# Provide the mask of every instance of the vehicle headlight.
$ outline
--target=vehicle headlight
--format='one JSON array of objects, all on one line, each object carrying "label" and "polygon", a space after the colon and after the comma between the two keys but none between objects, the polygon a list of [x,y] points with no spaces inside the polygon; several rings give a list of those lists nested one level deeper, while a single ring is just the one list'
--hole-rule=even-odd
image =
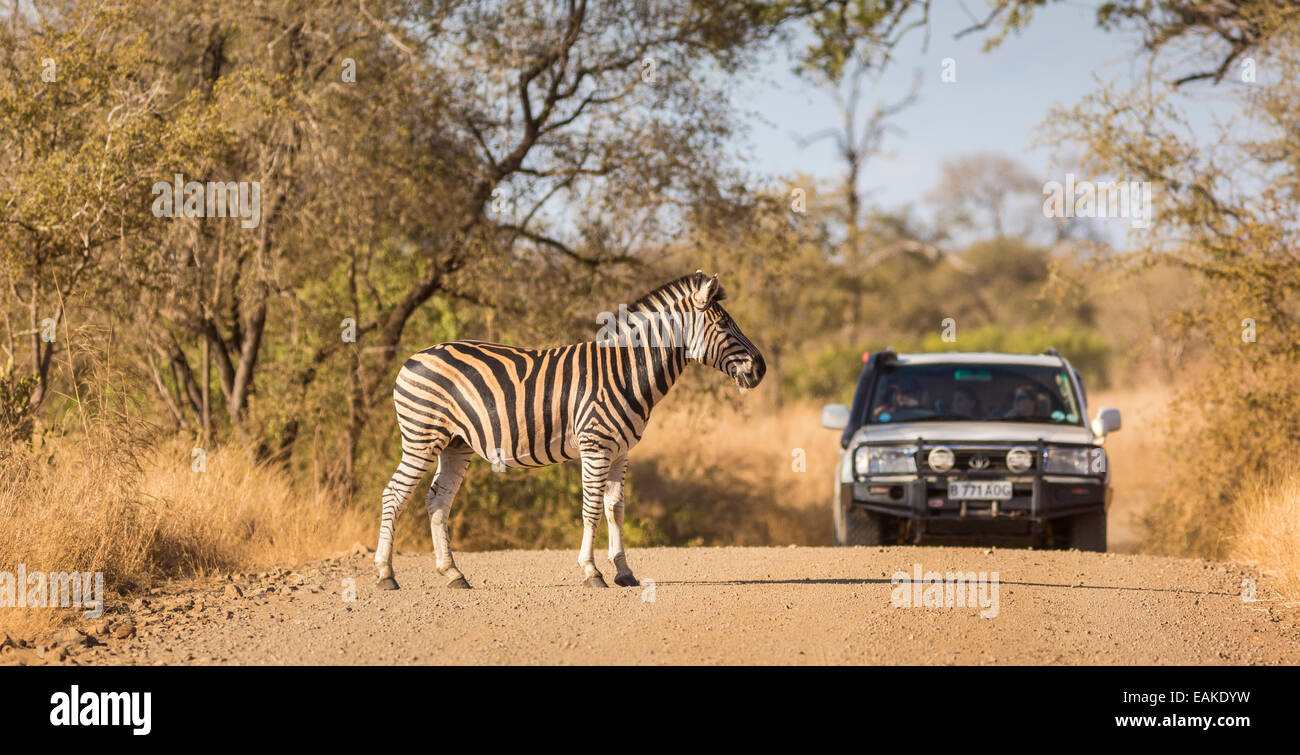
[{"label": "vehicle headlight", "polygon": [[932,449],[928,456],[928,464],[932,470],[942,473],[951,470],[955,464],[955,456],[952,450],[946,447],[940,446]]},{"label": "vehicle headlight", "polygon": [[900,474],[917,473],[915,458],[918,449],[914,444],[910,446],[861,446],[855,452],[854,463],[858,475],[877,474]]},{"label": "vehicle headlight", "polygon": [[1023,447],[1016,447],[1009,450],[1006,456],[1006,465],[1011,472],[1018,473],[1023,473],[1032,467],[1033,455],[1030,449]]},{"label": "vehicle headlight", "polygon": [[1104,474],[1106,470],[1106,457],[1104,449],[1099,447],[1089,448],[1058,448],[1050,447],[1044,450],[1043,469],[1044,473],[1087,474]]}]

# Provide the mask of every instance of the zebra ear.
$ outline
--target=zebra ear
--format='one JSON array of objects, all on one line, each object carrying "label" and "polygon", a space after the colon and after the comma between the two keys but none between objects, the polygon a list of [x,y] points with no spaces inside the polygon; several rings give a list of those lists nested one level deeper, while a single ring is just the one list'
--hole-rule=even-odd
[{"label": "zebra ear", "polygon": [[702,287],[694,292],[692,296],[693,302],[698,309],[705,309],[712,303],[717,296],[720,289],[720,285],[716,274],[705,281]]}]

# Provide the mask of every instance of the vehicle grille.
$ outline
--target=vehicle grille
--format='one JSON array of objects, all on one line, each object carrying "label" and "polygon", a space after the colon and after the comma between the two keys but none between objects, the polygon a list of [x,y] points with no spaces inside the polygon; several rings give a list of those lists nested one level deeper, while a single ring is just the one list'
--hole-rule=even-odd
[{"label": "vehicle grille", "polygon": [[[1015,446],[987,446],[975,447],[940,444],[923,446],[921,460],[929,472],[927,459],[930,450],[938,445],[945,445],[954,452],[955,463],[951,473],[988,472],[1009,472],[1006,463],[1007,452]],[[1025,474],[1034,471],[1038,466],[1036,447],[1026,445],[1031,454],[1031,465]],[[981,457],[987,462],[987,466],[979,467],[976,457]]]}]

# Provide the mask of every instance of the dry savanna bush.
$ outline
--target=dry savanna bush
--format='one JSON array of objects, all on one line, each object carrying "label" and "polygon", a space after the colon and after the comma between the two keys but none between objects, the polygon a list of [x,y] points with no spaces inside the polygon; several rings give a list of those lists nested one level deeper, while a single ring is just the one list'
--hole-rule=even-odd
[{"label": "dry savanna bush", "polygon": [[1293,607],[1300,605],[1300,469],[1292,461],[1269,479],[1248,484],[1236,503],[1232,519],[1232,535],[1226,543],[1226,550],[1232,558],[1258,565],[1267,580],[1256,591],[1256,599],[1262,601],[1283,601]]},{"label": "dry savanna bush", "polygon": [[1300,439],[1295,417],[1300,410],[1300,384],[1289,365],[1279,362],[1235,362],[1202,369],[1201,374],[1186,381],[1170,405],[1168,430],[1169,479],[1161,494],[1144,513],[1145,545],[1150,551],[1184,556],[1225,557],[1242,521],[1236,516],[1242,506],[1248,506],[1261,489],[1256,484],[1285,470],[1284,464]]},{"label": "dry savanna bush", "polygon": [[[370,517],[343,507],[341,498],[324,488],[294,485],[281,469],[253,462],[239,446],[215,449],[206,455],[204,469],[196,472],[188,443],[170,442],[154,447],[109,431],[92,431],[90,436],[70,442],[55,441],[39,452],[11,446],[0,458],[0,570],[12,574],[24,563],[28,572],[103,572],[106,600],[142,590],[160,578],[196,576],[296,561],[338,549],[371,532]],[[77,609],[0,610],[0,627],[18,632],[36,631],[78,614]]]}]

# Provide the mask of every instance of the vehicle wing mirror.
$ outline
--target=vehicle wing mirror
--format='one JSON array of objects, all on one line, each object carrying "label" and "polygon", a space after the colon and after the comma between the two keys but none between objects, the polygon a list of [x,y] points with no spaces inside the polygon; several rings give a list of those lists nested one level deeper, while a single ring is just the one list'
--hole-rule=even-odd
[{"label": "vehicle wing mirror", "polygon": [[1122,427],[1120,411],[1116,408],[1102,407],[1098,411],[1096,416],[1092,423],[1092,428],[1095,435],[1104,436],[1112,432],[1118,431]]},{"label": "vehicle wing mirror", "polygon": [[849,422],[850,411],[846,405],[838,404],[824,405],[821,422],[824,428],[835,430],[844,430]]}]

